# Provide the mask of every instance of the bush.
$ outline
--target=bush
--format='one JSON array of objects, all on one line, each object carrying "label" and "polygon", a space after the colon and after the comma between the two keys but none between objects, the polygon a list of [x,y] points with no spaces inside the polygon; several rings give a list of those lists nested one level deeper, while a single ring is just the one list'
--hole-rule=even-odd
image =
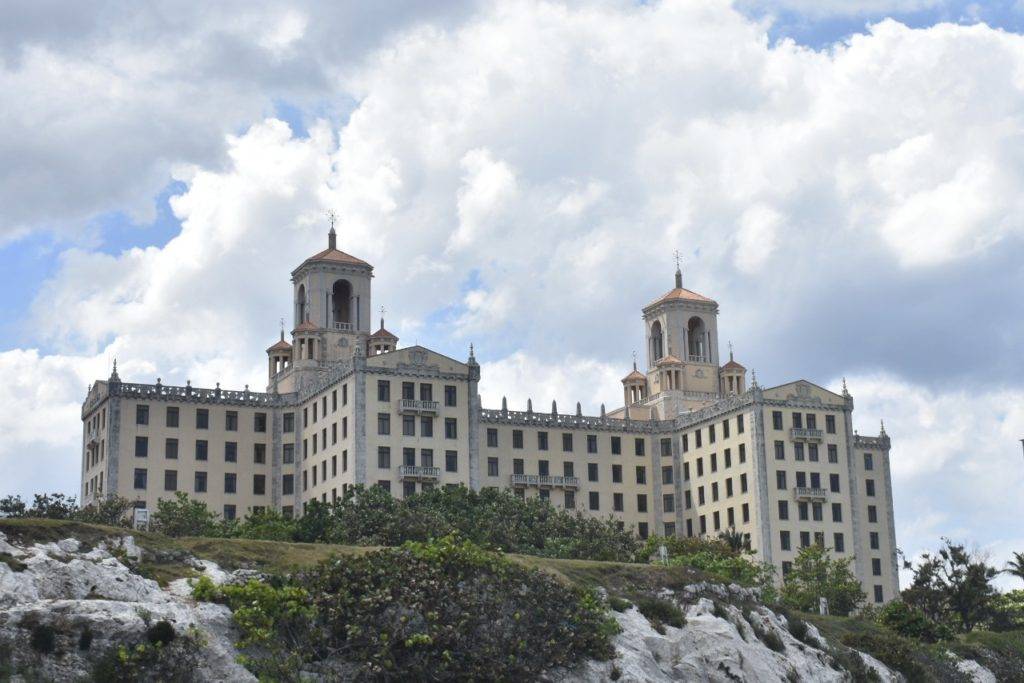
[{"label": "bush", "polygon": [[929,643],[933,643],[943,640],[948,640],[954,637],[954,632],[947,626],[936,623],[927,618],[921,610],[900,600],[893,600],[880,609],[876,619],[880,624],[905,637]]},{"label": "bush", "polygon": [[748,620],[752,629],[757,637],[765,646],[774,651],[780,653],[785,652],[786,648],[785,644],[782,639],[773,629],[764,627],[756,620]]},{"label": "bush", "polygon": [[615,596],[610,596],[608,600],[609,605],[615,612],[623,612],[629,609],[633,605],[628,600]]},{"label": "bush", "polygon": [[845,616],[865,601],[866,597],[859,582],[850,569],[851,559],[834,559],[829,557],[827,548],[814,544],[800,549],[794,561],[792,571],[786,576],[782,591],[782,598],[784,603],[795,609],[806,612],[817,612],[819,597],[828,599],[830,613]]},{"label": "bush", "polygon": [[869,632],[854,634],[848,634],[842,638],[843,644],[855,649],[868,653],[889,667],[902,673],[911,682],[930,680],[928,672],[915,658],[915,645],[907,639],[890,634]]},{"label": "bush", "polygon": [[170,643],[140,641],[133,645],[123,645],[109,649],[95,664],[92,673],[92,680],[108,683],[129,683],[173,681],[182,683],[200,680],[199,673],[201,635],[196,631],[191,631],[184,636],[176,638]]},{"label": "bush", "polygon": [[681,628],[685,625],[685,615],[677,604],[669,600],[651,596],[641,596],[636,601],[637,608],[648,620],[655,629],[662,632],[659,626],[666,625]]},{"label": "bush", "polygon": [[[469,542],[456,542],[452,537],[323,562],[279,587],[254,582],[241,586],[212,587],[201,580],[195,584],[194,595],[221,600],[234,609],[236,622],[244,635],[243,647],[252,646],[247,664],[256,674],[267,679],[296,680],[300,669],[327,671],[346,679],[382,679],[434,680],[453,679],[521,680],[536,678],[544,669],[572,664],[583,658],[608,659],[613,653],[610,638],[618,630],[596,593],[566,586],[547,574],[512,563]],[[282,666],[282,655],[292,655],[292,660]]]},{"label": "bush", "polygon": [[219,536],[218,518],[216,514],[209,510],[205,502],[190,499],[186,493],[180,491],[175,494],[175,498],[170,500],[160,499],[157,504],[157,510],[152,517],[152,524],[153,530],[171,537],[184,536]]},{"label": "bush", "polygon": [[30,635],[30,645],[32,649],[42,654],[51,654],[55,652],[56,646],[56,631],[53,626],[46,624],[38,624],[32,627]]}]

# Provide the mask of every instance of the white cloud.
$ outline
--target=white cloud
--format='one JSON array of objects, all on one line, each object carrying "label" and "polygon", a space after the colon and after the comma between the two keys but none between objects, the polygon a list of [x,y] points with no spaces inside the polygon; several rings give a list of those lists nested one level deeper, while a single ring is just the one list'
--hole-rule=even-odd
[{"label": "white cloud", "polygon": [[783,219],[781,215],[769,207],[762,205],[754,205],[745,211],[740,219],[740,226],[736,236],[737,243],[735,261],[737,268],[748,273],[755,273],[759,271],[775,251],[778,240],[778,231]]}]

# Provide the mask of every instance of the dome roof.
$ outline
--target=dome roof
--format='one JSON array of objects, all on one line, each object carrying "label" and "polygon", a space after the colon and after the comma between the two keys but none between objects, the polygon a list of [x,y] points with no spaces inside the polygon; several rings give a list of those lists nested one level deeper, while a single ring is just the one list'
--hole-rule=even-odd
[{"label": "dome roof", "polygon": [[722,368],[724,370],[738,370],[745,371],[746,368],[734,360],[730,359]]},{"label": "dome roof", "polygon": [[398,337],[384,328],[383,324],[379,330],[370,335],[370,339],[385,339],[398,340]]},{"label": "dome roof", "polygon": [[280,351],[291,351],[292,345],[288,342],[282,339],[267,349],[267,352]]},{"label": "dome roof", "polygon": [[637,381],[646,382],[646,376],[635,368],[631,372],[621,380],[624,383],[628,382]]}]

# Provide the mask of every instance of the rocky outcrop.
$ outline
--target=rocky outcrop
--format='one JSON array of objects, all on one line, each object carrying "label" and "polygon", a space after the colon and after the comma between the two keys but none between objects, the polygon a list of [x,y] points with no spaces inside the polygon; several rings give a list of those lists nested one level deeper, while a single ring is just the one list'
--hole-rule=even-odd
[{"label": "rocky outcrop", "polygon": [[[99,661],[121,646],[131,647],[146,642],[146,633],[158,622],[168,622],[177,636],[195,643],[196,680],[256,680],[236,659],[230,611],[224,606],[207,603],[196,604],[179,584],[177,591],[164,591],[156,582],[133,572],[126,563],[142,554],[130,536],[101,543],[86,551],[76,539],[25,546],[14,545],[0,532],[0,568],[0,678],[31,680],[81,680],[89,677]],[[217,569],[214,579],[222,581],[230,577]],[[197,570],[211,569],[198,564]]]}]

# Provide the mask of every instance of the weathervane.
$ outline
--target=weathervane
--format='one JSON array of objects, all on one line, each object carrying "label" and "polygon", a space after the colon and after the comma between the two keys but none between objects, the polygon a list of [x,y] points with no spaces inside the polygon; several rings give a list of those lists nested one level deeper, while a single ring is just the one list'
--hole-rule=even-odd
[{"label": "weathervane", "polygon": [[326,215],[329,221],[331,229],[334,230],[337,219],[337,214],[332,208],[326,211]]},{"label": "weathervane", "polygon": [[677,267],[677,271],[681,269],[681,254],[678,249],[673,253]]}]

